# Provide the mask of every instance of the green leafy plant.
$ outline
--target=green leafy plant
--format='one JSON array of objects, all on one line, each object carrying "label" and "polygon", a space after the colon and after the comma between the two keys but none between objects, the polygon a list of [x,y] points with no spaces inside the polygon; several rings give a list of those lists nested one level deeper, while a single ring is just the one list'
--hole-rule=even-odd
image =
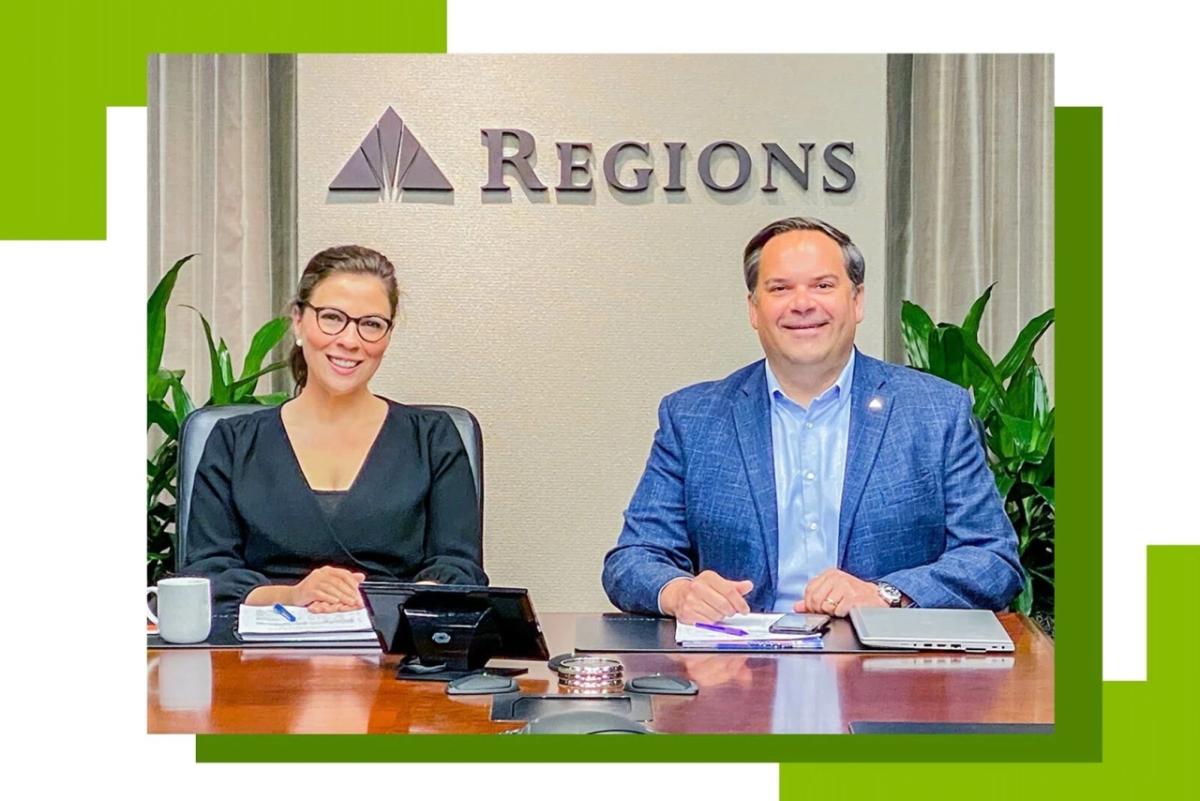
[{"label": "green leafy plant", "polygon": [[[178,436],[184,420],[196,407],[183,382],[185,371],[166,369],[161,365],[165,340],[167,306],[181,269],[195,254],[178,260],[158,283],[147,302],[148,357],[147,390],[147,434],[154,426],[160,430],[163,439],[147,462],[147,579],[152,584],[166,573],[173,558],[177,489]],[[203,406],[243,403],[278,405],[288,398],[287,392],[256,395],[259,378],[288,366],[282,359],[263,366],[263,362],[288,332],[290,320],[285,316],[267,322],[255,333],[238,376],[234,376],[232,356],[223,338],[215,341],[209,321],[193,308],[199,317],[206,336],[210,360],[210,393]]]},{"label": "green leafy plant", "polygon": [[994,284],[974,302],[961,326],[934,322],[919,305],[904,301],[901,313],[902,333],[909,363],[914,368],[946,379],[972,391],[974,413],[984,426],[987,457],[1007,513],[1017,533],[1020,557],[1026,576],[1024,589],[1012,604],[1015,611],[1052,619],[1054,606],[1054,415],[1041,371],[1033,356],[1034,346],[1054,321],[1053,307],[1027,323],[1008,352],[997,364],[978,343],[978,330]]}]

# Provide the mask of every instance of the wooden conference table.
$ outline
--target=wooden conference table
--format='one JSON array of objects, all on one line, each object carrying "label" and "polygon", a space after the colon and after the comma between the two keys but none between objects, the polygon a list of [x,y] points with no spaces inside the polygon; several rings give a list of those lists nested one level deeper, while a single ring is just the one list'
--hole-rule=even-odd
[{"label": "wooden conference table", "polygon": [[[733,654],[625,653],[614,655],[624,663],[626,678],[658,672],[688,676],[701,690],[693,697],[654,696],[652,728],[660,732],[719,733],[846,733],[851,721],[892,721],[1010,723],[1052,723],[1054,718],[1054,650],[1052,641],[1026,617],[1008,613],[999,616],[1017,648],[1013,654],[972,655],[946,652],[855,654]],[[393,674],[399,658],[375,650],[201,649],[148,649],[148,731],[152,733],[499,733],[521,724],[490,721],[490,696],[447,696],[442,682],[397,681]],[[551,655],[572,651],[577,614],[546,614],[539,617]],[[496,662],[530,667],[518,681],[524,693],[557,693],[557,679],[543,662]]]}]

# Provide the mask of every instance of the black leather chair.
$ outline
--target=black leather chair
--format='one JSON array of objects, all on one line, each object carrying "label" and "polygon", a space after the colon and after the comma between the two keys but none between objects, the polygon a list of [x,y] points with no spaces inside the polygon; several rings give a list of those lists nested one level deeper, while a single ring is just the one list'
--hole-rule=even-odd
[{"label": "black leather chair", "polygon": [[[177,471],[178,484],[175,567],[177,571],[182,571],[187,558],[187,523],[190,511],[190,503],[196,471],[206,443],[218,420],[264,409],[263,405],[235,404],[222,406],[204,407],[196,410],[185,419],[179,435],[179,455]],[[480,424],[470,411],[457,406],[411,404],[413,408],[438,411],[448,414],[458,430],[468,456],[477,494],[479,517],[482,526],[484,505],[483,490],[483,445]]]}]

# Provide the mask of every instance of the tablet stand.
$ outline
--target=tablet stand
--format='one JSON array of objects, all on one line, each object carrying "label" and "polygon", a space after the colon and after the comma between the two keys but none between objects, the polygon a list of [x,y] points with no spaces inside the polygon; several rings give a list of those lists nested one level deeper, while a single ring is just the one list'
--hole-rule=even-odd
[{"label": "tablet stand", "polygon": [[[501,647],[502,639],[496,616],[490,605],[478,599],[466,598],[450,600],[443,598],[427,606],[417,597],[404,606],[401,625],[408,625],[416,653],[407,655],[396,670],[396,678],[405,680],[450,681],[464,676],[483,672],[487,662]],[[491,668],[486,671],[494,675],[515,676],[527,672],[526,668]]]}]

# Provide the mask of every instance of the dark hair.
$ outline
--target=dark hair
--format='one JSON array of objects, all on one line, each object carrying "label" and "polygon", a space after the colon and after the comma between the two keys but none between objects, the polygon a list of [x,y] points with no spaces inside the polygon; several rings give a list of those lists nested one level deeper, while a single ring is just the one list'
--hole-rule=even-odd
[{"label": "dark hair", "polygon": [[820,219],[796,216],[775,221],[764,227],[751,238],[745,248],[743,264],[745,281],[749,292],[753,295],[757,285],[759,265],[762,250],[770,239],[778,235],[793,231],[818,231],[830,237],[841,247],[846,272],[855,290],[862,285],[865,277],[865,262],[861,252],[845,233]]},{"label": "dark hair", "polygon": [[[393,318],[396,313],[400,295],[393,264],[379,252],[356,244],[328,248],[317,253],[309,261],[299,281],[296,296],[291,305],[291,310],[303,314],[304,304],[308,303],[316,287],[329,276],[339,273],[373,275],[382,281],[387,292]],[[301,345],[293,345],[289,361],[297,393],[305,386],[307,378],[307,366]]]}]

